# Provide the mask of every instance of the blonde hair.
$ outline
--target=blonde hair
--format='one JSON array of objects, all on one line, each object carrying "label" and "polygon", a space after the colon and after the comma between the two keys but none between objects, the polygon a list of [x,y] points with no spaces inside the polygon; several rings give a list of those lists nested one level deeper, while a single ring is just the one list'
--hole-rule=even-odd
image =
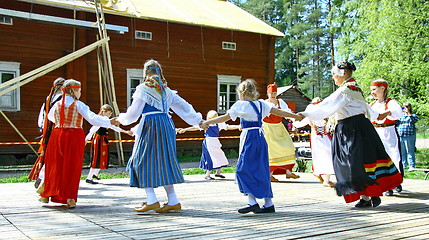
[{"label": "blonde hair", "polygon": [[254,80],[252,79],[246,79],[246,80],[240,83],[237,89],[237,94],[242,97],[247,96],[251,98],[253,99],[251,100],[257,100],[259,97],[259,93],[258,93],[256,84]]},{"label": "blonde hair", "polygon": [[74,92],[76,88],[68,88],[67,90],[67,87],[77,86],[81,86],[81,83],[78,81],[73,79],[69,79],[64,82],[63,89],[65,89],[65,93],[71,96],[76,99],[75,92]]},{"label": "blonde hair", "polygon": [[102,110],[107,111],[109,111],[113,113],[113,109],[109,104],[106,104],[102,105],[100,109],[100,113],[98,114],[100,114]]},{"label": "blonde hair", "polygon": [[210,119],[214,118],[218,116],[218,113],[214,110],[210,110],[207,114],[207,120]]},{"label": "blonde hair", "polygon": [[[372,83],[382,83],[387,85],[388,86],[389,86],[388,81],[384,79],[380,78],[381,79],[376,79],[371,82]],[[385,87],[384,90],[384,98],[387,99],[388,91],[388,87]]]},{"label": "blonde hair", "polygon": [[146,80],[146,78],[151,76],[154,75],[158,75],[163,82],[166,83],[166,79],[164,77],[162,68],[158,61],[157,61],[153,59],[150,59],[145,62],[143,70],[143,79]]}]

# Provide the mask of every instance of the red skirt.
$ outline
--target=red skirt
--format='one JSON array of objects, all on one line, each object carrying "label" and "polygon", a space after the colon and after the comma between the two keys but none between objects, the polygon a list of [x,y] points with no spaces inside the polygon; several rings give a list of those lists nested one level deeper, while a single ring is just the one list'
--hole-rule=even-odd
[{"label": "red skirt", "polygon": [[45,179],[44,192],[40,195],[43,197],[51,197],[51,201],[54,202],[66,204],[68,199],[75,199],[77,202],[78,191],[82,169],[82,165],[83,161],[85,144],[85,136],[82,128],[54,128],[49,140],[49,146],[45,154]]},{"label": "red skirt", "polygon": [[103,135],[95,134],[93,141],[93,143],[91,149],[91,168],[107,169],[109,164],[109,158],[108,135]]}]

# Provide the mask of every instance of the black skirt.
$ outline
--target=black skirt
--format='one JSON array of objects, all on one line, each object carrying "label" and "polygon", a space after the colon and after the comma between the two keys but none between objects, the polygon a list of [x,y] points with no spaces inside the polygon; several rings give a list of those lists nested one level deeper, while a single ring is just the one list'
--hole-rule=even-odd
[{"label": "black skirt", "polygon": [[346,202],[352,202],[359,199],[360,195],[373,196],[381,196],[383,192],[394,188],[402,183],[402,177],[386,152],[382,142],[370,121],[362,114],[340,120],[336,127],[332,143],[334,168],[337,180],[336,189],[337,195],[344,196]]}]

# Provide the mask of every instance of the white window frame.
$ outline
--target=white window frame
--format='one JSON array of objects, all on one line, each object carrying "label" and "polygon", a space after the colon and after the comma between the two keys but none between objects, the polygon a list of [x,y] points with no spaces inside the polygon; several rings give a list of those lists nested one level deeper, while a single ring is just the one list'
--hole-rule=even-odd
[{"label": "white window frame", "polygon": [[[18,62],[8,62],[0,61],[0,73],[10,73],[14,74],[14,78],[20,76],[20,63]],[[8,111],[15,112],[20,111],[20,88],[17,88],[11,92],[13,92],[13,97],[12,101],[14,104],[7,106],[0,106],[1,111]],[[8,97],[4,95],[0,96],[0,100],[4,97]]]},{"label": "white window frame", "polygon": [[236,43],[232,42],[228,42],[224,41],[222,43],[222,49],[227,50],[236,51]]},{"label": "white window frame", "polygon": [[128,108],[131,104],[132,100],[132,93],[130,92],[136,88],[132,88],[131,84],[131,80],[134,79],[140,79],[140,82],[142,82],[143,78],[143,69],[126,69],[127,73],[127,106]]},{"label": "white window frame", "polygon": [[[0,20],[1,18],[0,24],[9,25],[13,25],[13,18],[9,17],[8,16],[0,15]],[[5,21],[7,20],[10,20],[10,22]]]},{"label": "white window frame", "polygon": [[[239,96],[237,95],[236,94],[236,99],[230,99],[230,86],[235,84],[236,88],[237,88],[241,81],[242,76],[228,75],[217,75],[218,82],[217,91],[217,107],[218,113],[222,114],[226,113],[226,110],[228,110],[229,106],[230,106],[238,100],[239,100]],[[221,108],[221,104],[220,87],[222,84],[227,85],[226,104],[226,109],[222,109]]]},{"label": "white window frame", "polygon": [[[136,30],[135,33],[135,37],[136,39],[145,40],[151,41],[152,39],[152,32],[151,32]],[[139,34],[145,36],[143,37],[138,37]],[[146,37],[147,36],[149,37]]]}]

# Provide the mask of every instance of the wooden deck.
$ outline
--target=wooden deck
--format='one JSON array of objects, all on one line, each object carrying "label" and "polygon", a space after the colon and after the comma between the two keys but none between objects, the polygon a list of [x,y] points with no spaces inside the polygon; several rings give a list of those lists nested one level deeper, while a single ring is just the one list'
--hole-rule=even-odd
[{"label": "wooden deck", "polygon": [[[179,239],[184,238],[188,240],[197,239],[413,239],[429,239],[429,180],[405,180],[403,185],[404,191],[392,197],[382,197],[382,203],[378,208],[355,209],[353,204],[345,204],[342,198],[336,196],[333,189],[324,187],[310,174],[301,173],[301,179],[287,180],[282,176],[277,176],[282,182],[272,183],[275,199],[276,214],[240,214],[235,210],[245,205],[247,198],[240,194],[234,180],[234,174],[226,174],[226,180],[205,181],[202,175],[185,176],[186,183],[176,185],[176,191],[184,209],[178,213],[157,214],[153,212],[138,214],[131,210],[145,199],[144,190],[128,187],[128,179],[120,179],[100,180],[104,184],[90,185],[82,181],[77,208],[68,210],[59,205],[39,203],[32,183],[0,184],[0,239]],[[161,201],[166,201],[163,188],[155,190]]]}]

